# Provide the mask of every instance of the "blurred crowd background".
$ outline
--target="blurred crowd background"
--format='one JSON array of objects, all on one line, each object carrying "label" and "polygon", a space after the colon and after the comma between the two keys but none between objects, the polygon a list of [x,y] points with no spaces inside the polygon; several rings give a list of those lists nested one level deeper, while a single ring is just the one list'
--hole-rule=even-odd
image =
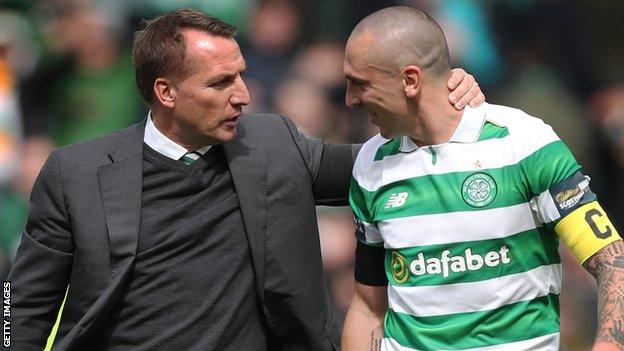
[{"label": "blurred crowd background", "polygon": [[[377,132],[365,115],[344,107],[343,46],[350,31],[361,18],[377,9],[397,4],[410,4],[424,9],[438,19],[447,34],[454,67],[462,67],[476,77],[489,102],[517,107],[550,123],[572,150],[592,179],[592,187],[620,230],[624,221],[624,46],[620,37],[624,30],[624,3],[620,1],[539,0],[266,0],[0,0],[0,274],[6,278],[27,215],[29,192],[43,162],[53,148],[106,133],[143,119],[147,110],[136,92],[130,52],[133,35],[143,20],[177,7],[194,7],[219,17],[239,27],[238,39],[248,66],[246,79],[253,101],[246,112],[277,112],[290,116],[305,134],[332,142],[362,142]],[[352,294],[354,237],[350,209],[317,208],[325,271],[335,305],[342,319]],[[562,351],[588,350],[592,341],[596,322],[596,300],[594,279],[578,266],[564,247],[564,287],[561,295]]]}]

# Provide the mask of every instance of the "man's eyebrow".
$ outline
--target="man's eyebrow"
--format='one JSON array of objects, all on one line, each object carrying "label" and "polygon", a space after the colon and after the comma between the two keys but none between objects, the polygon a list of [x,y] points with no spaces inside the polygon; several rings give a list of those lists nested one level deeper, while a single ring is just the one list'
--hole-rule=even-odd
[{"label": "man's eyebrow", "polygon": [[216,82],[219,82],[225,79],[227,79],[235,76],[237,74],[226,73],[222,73],[208,79],[210,80],[207,81],[212,83]]},{"label": "man's eyebrow", "polygon": [[245,73],[247,67],[243,67],[243,69],[239,71],[235,72],[225,72],[213,77],[208,81],[210,82],[219,82],[226,79],[233,79],[239,74]]},{"label": "man's eyebrow", "polygon": [[345,79],[355,82],[365,82],[365,80],[356,76],[353,75],[349,73],[348,73],[344,75]]}]

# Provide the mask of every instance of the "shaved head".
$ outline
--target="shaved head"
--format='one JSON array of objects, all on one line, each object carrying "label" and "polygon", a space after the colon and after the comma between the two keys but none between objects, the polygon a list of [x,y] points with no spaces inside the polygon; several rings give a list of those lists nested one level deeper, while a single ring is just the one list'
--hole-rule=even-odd
[{"label": "shaved head", "polygon": [[[427,14],[417,9],[406,6],[396,6],[383,9],[372,14],[363,19],[354,29],[347,45],[359,52],[372,67],[393,72],[397,72],[407,65],[416,65],[433,76],[440,77],[450,72],[450,60],[445,35],[438,23]],[[354,46],[362,46],[355,49]]]}]

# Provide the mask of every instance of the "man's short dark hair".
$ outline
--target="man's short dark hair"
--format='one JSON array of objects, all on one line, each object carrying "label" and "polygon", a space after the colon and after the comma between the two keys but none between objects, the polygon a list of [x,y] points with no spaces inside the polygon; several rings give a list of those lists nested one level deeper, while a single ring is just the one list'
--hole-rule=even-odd
[{"label": "man's short dark hair", "polygon": [[219,36],[233,38],[236,33],[236,28],[216,18],[192,9],[180,9],[162,15],[151,20],[145,21],[144,28],[136,33],[134,41],[132,54],[135,70],[136,81],[139,92],[145,101],[150,104],[154,101],[153,88],[155,80],[159,77],[168,77],[174,80],[184,79],[190,72],[188,66],[184,64],[184,60],[186,48],[185,41],[182,33],[183,29],[194,29],[204,31]]}]

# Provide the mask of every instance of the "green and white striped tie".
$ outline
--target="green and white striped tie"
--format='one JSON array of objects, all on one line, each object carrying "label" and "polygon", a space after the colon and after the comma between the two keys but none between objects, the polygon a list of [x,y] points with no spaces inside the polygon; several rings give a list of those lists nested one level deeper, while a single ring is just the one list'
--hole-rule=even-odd
[{"label": "green and white striped tie", "polygon": [[198,159],[202,156],[201,154],[195,151],[190,151],[188,152],[179,159],[188,165],[191,165]]}]

